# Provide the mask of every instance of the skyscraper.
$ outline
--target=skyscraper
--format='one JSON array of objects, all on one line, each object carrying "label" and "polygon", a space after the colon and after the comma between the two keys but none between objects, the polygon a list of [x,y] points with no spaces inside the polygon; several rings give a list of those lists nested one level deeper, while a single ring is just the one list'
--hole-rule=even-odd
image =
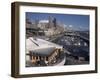
[{"label": "skyscraper", "polygon": [[54,17],[53,21],[54,27],[57,27],[56,17],[55,19]]},{"label": "skyscraper", "polygon": [[49,21],[48,25],[49,29],[51,27],[53,27],[53,19],[50,15],[49,17]]}]

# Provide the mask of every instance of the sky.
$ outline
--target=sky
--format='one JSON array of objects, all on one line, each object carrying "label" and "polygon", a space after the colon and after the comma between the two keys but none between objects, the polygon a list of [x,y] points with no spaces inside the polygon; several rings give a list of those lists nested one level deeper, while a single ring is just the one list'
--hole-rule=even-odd
[{"label": "sky", "polygon": [[29,20],[34,22],[36,20],[48,20],[49,16],[51,16],[55,18],[56,18],[57,21],[68,26],[65,27],[70,27],[75,30],[81,30],[79,31],[83,30],[81,31],[88,30],[89,30],[89,15],[82,15],[68,14],[57,14],[53,13],[55,14],[51,13],[36,13],[30,12],[26,12],[26,19],[30,19]]}]

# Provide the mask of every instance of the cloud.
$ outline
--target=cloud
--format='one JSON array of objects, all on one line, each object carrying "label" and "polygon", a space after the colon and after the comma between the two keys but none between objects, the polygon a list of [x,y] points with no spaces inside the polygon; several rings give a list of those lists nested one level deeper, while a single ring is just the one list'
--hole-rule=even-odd
[{"label": "cloud", "polygon": [[72,26],[74,25],[69,25],[70,28],[74,27]]}]

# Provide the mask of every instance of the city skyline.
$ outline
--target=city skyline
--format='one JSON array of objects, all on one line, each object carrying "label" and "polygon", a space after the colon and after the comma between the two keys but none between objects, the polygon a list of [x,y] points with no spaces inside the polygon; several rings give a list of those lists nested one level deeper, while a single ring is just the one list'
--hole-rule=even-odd
[{"label": "city skyline", "polygon": [[66,25],[65,27],[69,27],[73,29],[74,30],[84,31],[89,30],[89,15],[82,15],[68,14],[60,14],[46,13],[40,13],[26,12],[26,19],[28,19],[32,22],[34,22],[36,20],[48,20],[49,16],[50,16],[57,19],[57,22],[61,22],[59,23]]}]

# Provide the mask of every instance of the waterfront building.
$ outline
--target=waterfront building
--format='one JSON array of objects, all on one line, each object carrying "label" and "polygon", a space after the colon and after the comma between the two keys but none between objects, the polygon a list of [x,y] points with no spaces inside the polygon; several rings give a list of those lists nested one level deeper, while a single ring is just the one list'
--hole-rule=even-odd
[{"label": "waterfront building", "polygon": [[[53,43],[37,38],[33,38],[31,37],[27,39],[26,40],[26,61],[31,63],[32,64],[34,65],[32,66],[44,66],[59,65],[64,65],[65,61],[65,56],[63,52],[63,47]],[[27,65],[29,65],[28,63]]]}]

